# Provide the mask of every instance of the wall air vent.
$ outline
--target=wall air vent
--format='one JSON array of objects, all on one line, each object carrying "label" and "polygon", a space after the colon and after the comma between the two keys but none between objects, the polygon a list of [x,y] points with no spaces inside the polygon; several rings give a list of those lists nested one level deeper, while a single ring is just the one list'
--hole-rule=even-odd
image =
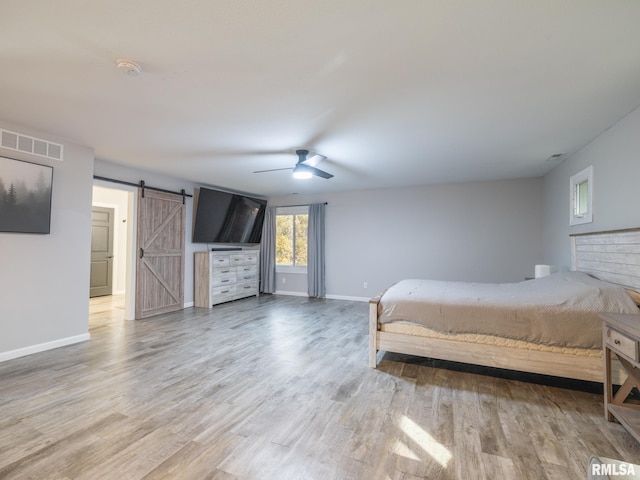
[{"label": "wall air vent", "polygon": [[59,161],[63,161],[63,145],[36,138],[7,130],[0,129],[0,146],[9,149]]}]

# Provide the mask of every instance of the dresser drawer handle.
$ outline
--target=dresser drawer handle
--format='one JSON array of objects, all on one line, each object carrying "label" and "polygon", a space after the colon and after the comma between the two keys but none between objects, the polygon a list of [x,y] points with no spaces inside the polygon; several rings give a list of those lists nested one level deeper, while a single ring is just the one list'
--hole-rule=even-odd
[{"label": "dresser drawer handle", "polygon": [[229,279],[225,279],[221,280],[221,283],[225,283],[229,282]]}]

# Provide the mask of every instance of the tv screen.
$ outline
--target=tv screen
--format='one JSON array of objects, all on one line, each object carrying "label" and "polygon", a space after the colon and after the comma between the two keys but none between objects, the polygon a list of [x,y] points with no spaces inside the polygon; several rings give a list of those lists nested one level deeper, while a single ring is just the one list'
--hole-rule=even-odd
[{"label": "tv screen", "polygon": [[194,243],[218,243],[251,244],[260,243],[266,205],[266,200],[204,188],[200,188],[197,199],[195,220],[192,239]]}]

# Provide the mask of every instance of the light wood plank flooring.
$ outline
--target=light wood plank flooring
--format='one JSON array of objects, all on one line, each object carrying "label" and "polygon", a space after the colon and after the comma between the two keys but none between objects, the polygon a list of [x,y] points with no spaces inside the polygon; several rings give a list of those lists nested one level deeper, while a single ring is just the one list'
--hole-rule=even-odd
[{"label": "light wood plank flooring", "polygon": [[195,308],[134,322],[124,320],[120,299],[108,297],[92,301],[90,319],[91,341],[22,358],[0,364],[0,478],[5,479],[405,479],[585,479],[589,455],[596,454],[640,464],[640,447],[618,424],[605,422],[601,395],[397,361],[386,355],[377,371],[367,367],[367,303],[290,297],[260,296],[208,309]]}]

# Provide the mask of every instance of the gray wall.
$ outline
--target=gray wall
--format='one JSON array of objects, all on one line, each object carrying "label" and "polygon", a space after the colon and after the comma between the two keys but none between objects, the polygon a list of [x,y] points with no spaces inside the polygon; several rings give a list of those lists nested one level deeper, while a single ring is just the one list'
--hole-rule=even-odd
[{"label": "gray wall", "polygon": [[64,161],[60,162],[0,148],[0,155],[46,165],[54,166],[53,176],[51,232],[47,235],[0,233],[0,360],[10,358],[67,342],[88,335],[88,291],[89,287],[91,208],[93,164],[93,150],[38,132],[6,122],[0,122],[2,128],[64,144]]},{"label": "gray wall", "polygon": [[[630,114],[562,163],[543,178],[543,244],[544,262],[567,267],[571,266],[571,247],[569,234],[640,227],[640,190],[638,186],[640,177],[640,109],[636,109]],[[593,223],[569,227],[570,177],[584,169],[592,164],[594,169],[593,188]]]},{"label": "gray wall", "polygon": [[[370,297],[402,278],[428,278],[448,280],[495,282],[515,282],[533,275],[534,265],[542,261],[542,179],[534,178],[513,180],[451,184],[399,189],[370,190],[318,195],[297,195],[269,198],[270,204],[279,206],[327,201],[326,246],[327,295],[363,298]],[[297,276],[278,275],[277,291],[307,291]],[[282,284],[282,277],[287,277],[287,284]],[[369,288],[362,287],[365,281]]]}]

